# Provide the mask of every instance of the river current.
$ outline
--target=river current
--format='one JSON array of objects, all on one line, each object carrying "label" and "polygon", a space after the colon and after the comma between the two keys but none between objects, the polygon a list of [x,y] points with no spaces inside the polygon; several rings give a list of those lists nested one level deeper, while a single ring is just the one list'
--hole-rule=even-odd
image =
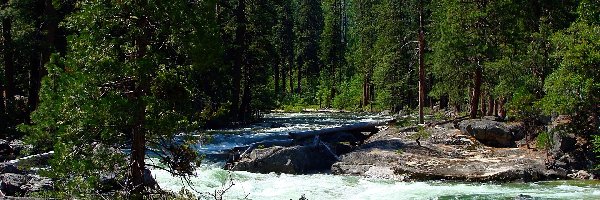
[{"label": "river current", "polygon": [[302,175],[280,174],[261,174],[237,171],[231,172],[221,169],[224,161],[223,154],[234,147],[246,146],[255,142],[271,140],[285,140],[289,132],[333,127],[349,124],[386,119],[387,116],[351,113],[276,113],[265,115],[262,122],[242,128],[207,131],[212,135],[212,139],[197,145],[197,149],[206,156],[203,166],[196,173],[197,177],[191,177],[190,184],[184,183],[181,179],[171,176],[168,172],[157,169],[151,169],[152,173],[161,188],[176,192],[186,187],[198,195],[213,193],[217,190],[227,188],[231,183],[235,184],[223,195],[224,199],[247,199],[264,200],[275,199],[279,200],[298,199],[302,196],[309,200],[326,199],[371,199],[376,200],[395,199],[513,199],[521,194],[534,199],[600,199],[600,181],[553,181],[530,183],[476,183],[439,181],[405,182],[350,176],[324,174]]}]

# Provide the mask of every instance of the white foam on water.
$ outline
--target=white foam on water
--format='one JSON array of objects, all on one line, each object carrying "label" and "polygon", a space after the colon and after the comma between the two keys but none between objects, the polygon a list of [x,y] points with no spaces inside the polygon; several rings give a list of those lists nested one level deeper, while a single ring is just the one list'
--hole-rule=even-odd
[{"label": "white foam on water", "polygon": [[[371,179],[358,177],[321,174],[310,175],[268,174],[260,174],[245,172],[229,172],[212,166],[203,168],[197,172],[198,176],[191,179],[195,190],[202,192],[212,192],[221,188],[231,173],[235,184],[225,195],[225,199],[243,199],[247,194],[249,199],[299,199],[303,194],[309,199],[371,199],[375,200],[398,199],[489,199],[506,198],[511,199],[520,194],[529,195],[536,198],[548,199],[600,199],[599,186],[584,187],[569,185],[559,185],[551,186],[531,184],[483,184],[479,183],[431,182],[400,182],[387,180]],[[151,170],[161,188],[173,191],[178,191],[185,186],[179,179],[170,176],[168,172],[161,170]]]}]

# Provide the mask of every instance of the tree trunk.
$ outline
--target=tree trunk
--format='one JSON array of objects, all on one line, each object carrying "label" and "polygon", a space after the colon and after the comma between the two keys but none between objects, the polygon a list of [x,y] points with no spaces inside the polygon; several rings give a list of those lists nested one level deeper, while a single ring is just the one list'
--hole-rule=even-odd
[{"label": "tree trunk", "polygon": [[[3,117],[5,112],[5,101],[4,92],[5,90],[3,81],[0,81],[0,117]],[[0,131],[2,131],[2,124],[0,124]],[[4,123],[3,121],[2,123]]]},{"label": "tree trunk", "polygon": [[368,79],[369,75],[366,75],[363,80],[362,89],[362,99],[361,108],[362,108],[366,107],[369,103],[368,99],[369,99],[368,82],[369,81]]},{"label": "tree trunk", "polygon": [[486,115],[487,111],[486,99],[485,98],[486,95],[484,94],[482,94],[480,98],[481,106],[480,104],[481,108],[481,111],[482,115]]},{"label": "tree trunk", "polygon": [[301,94],[301,90],[302,90],[301,86],[302,74],[302,70],[304,63],[302,58],[301,58],[298,64],[297,69],[297,94]]},{"label": "tree trunk", "polygon": [[274,65],[274,87],[276,96],[279,96],[280,94],[280,64],[278,63]]},{"label": "tree trunk", "polygon": [[239,114],[241,90],[242,69],[245,61],[244,57],[244,53],[246,48],[246,38],[245,40],[246,32],[246,20],[245,10],[246,4],[245,0],[239,0],[238,5],[235,11],[235,19],[237,24],[236,31],[236,36],[234,42],[234,62],[232,74],[232,96],[231,115],[236,119],[240,118]]},{"label": "tree trunk", "polygon": [[247,71],[244,76],[244,87],[242,101],[240,107],[240,112],[239,116],[240,116],[242,121],[247,122],[250,116],[249,116],[251,109],[250,110],[251,98],[251,90],[250,77],[251,73]]},{"label": "tree trunk", "polygon": [[[131,165],[132,186],[131,184],[132,199],[143,199],[142,193],[144,192],[145,188],[143,180],[143,175],[145,167],[146,131],[144,127],[146,111],[145,113],[146,104],[143,98],[146,95],[150,88],[150,80],[153,76],[149,74],[140,74],[137,86],[134,91],[132,102],[135,104],[135,110],[132,128]],[[149,43],[150,34],[148,29],[149,23],[147,16],[140,16],[137,26],[144,32],[135,38],[135,44],[137,49],[136,56],[138,60],[143,59],[147,53],[147,46]],[[145,2],[142,2],[140,6],[145,6]]]},{"label": "tree trunk", "polygon": [[495,100],[494,103],[493,115],[496,116],[498,116],[498,111],[500,102],[498,101],[500,100]]},{"label": "tree trunk", "polygon": [[51,0],[44,0],[44,13],[45,19],[43,23],[42,29],[45,33],[44,37],[44,41],[41,42],[41,57],[35,69],[30,72],[30,87],[29,91],[30,95],[29,100],[29,107],[30,111],[34,111],[39,103],[39,94],[41,86],[41,80],[47,73],[45,66],[49,61],[52,53],[52,48],[55,44],[57,30],[59,25],[58,14]]},{"label": "tree trunk", "polygon": [[506,103],[506,99],[504,97],[500,99],[498,109],[498,115],[499,117],[504,119],[506,116],[506,111],[504,107],[505,103]]},{"label": "tree trunk", "polygon": [[146,142],[144,126],[145,118],[145,108],[146,106],[141,94],[140,93],[144,91],[136,91],[136,96],[134,100],[136,107],[136,112],[134,118],[134,124],[132,130],[131,164],[130,172],[132,177],[132,183],[131,188],[132,194],[134,199],[142,199],[142,194],[144,190],[143,173],[145,166],[145,147]]},{"label": "tree trunk", "polygon": [[289,74],[289,85],[290,93],[293,94],[294,92],[294,87],[293,70],[293,65],[290,64],[288,72]]},{"label": "tree trunk", "polygon": [[474,76],[474,86],[471,100],[470,105],[470,118],[472,119],[477,118],[478,110],[478,106],[480,98],[482,79],[482,70],[478,63],[475,69]]},{"label": "tree trunk", "polygon": [[494,113],[494,100],[492,96],[493,95],[488,95],[488,109],[486,115],[488,116],[492,116]]},{"label": "tree trunk", "polygon": [[281,68],[281,84],[280,89],[281,94],[285,94],[286,93],[286,89],[287,79],[286,80],[287,74],[287,61],[286,63],[287,58],[284,57]]},{"label": "tree trunk", "polygon": [[[14,48],[12,42],[12,18],[9,16],[5,16],[2,20],[2,29],[3,49],[4,73],[6,84],[3,92],[4,98],[3,98],[7,113],[11,114],[10,113],[14,111],[14,107],[15,83],[15,77],[14,52]],[[3,3],[4,7],[8,6],[8,0],[4,0]]]},{"label": "tree trunk", "polygon": [[5,119],[1,121],[0,122],[0,139],[6,139],[7,137],[6,133],[7,123],[7,118],[5,114],[6,114],[5,104],[4,92],[4,86],[3,81],[0,81],[0,118]]},{"label": "tree trunk", "polygon": [[444,96],[441,96],[439,101],[440,103],[440,109],[444,109],[448,108],[449,98],[447,95],[442,95]]},{"label": "tree trunk", "polygon": [[423,4],[422,0],[419,0],[419,26],[418,37],[419,69],[419,106],[418,104],[419,110],[419,124],[424,124],[424,116],[423,109],[425,102],[425,68],[424,59],[425,43],[423,23]]},{"label": "tree trunk", "polygon": [[462,112],[461,105],[457,103],[454,103],[453,106],[456,113],[458,113]]}]

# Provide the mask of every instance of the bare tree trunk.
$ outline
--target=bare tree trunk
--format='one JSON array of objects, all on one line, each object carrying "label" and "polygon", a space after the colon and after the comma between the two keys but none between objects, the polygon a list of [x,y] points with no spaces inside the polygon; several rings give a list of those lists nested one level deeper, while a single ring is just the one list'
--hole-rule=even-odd
[{"label": "bare tree trunk", "polygon": [[419,59],[419,101],[419,124],[424,124],[424,116],[423,109],[425,102],[425,68],[424,59],[425,43],[423,23],[423,4],[422,0],[419,0],[419,29],[418,33]]},{"label": "bare tree trunk", "polygon": [[470,118],[475,119],[473,118],[477,118],[478,110],[478,106],[480,98],[482,79],[482,70],[478,63],[475,69],[474,76],[474,84],[473,93],[470,104]]}]

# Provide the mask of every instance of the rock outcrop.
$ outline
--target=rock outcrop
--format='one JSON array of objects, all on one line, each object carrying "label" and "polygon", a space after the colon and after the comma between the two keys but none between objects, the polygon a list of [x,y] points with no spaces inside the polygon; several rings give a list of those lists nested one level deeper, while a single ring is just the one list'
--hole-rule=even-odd
[{"label": "rock outcrop", "polygon": [[236,163],[235,164],[232,169],[239,171],[245,171],[261,173],[268,173],[273,172],[277,173],[300,174],[304,174],[308,173],[328,170],[332,164],[336,161],[336,155],[333,155],[329,148],[322,144],[313,146],[273,147],[262,149],[256,149]]},{"label": "rock outcrop", "polygon": [[53,188],[53,183],[51,179],[30,174],[25,175],[21,174],[5,173],[0,175],[0,189],[5,195],[10,196],[20,196],[34,192],[50,190]]},{"label": "rock outcrop", "polygon": [[[427,129],[433,136],[419,146],[410,138],[416,132],[403,132],[393,127],[380,133],[368,141],[357,150],[342,156],[332,167],[332,174],[346,174],[378,178],[384,178],[398,180],[450,180],[473,181],[535,181],[562,178],[566,178],[565,172],[546,169],[544,161],[545,154],[538,152],[529,152],[525,149],[511,148],[496,148],[484,146],[476,141],[468,143],[461,133],[457,129],[438,127]],[[456,138],[449,142],[440,138]]]},{"label": "rock outcrop", "polygon": [[464,120],[458,124],[458,128],[464,133],[466,133],[472,136],[479,141],[484,144],[493,147],[516,147],[515,141],[522,140],[525,136],[522,130],[516,125],[509,125],[505,123],[496,121],[481,119],[475,119],[471,120]]}]

